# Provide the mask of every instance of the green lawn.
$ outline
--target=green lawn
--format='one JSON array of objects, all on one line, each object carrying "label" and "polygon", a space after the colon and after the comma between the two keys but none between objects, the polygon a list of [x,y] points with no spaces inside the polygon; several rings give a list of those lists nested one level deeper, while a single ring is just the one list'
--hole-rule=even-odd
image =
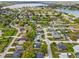
[{"label": "green lawn", "polygon": [[74,52],[73,45],[70,43],[63,43],[67,46],[68,50],[67,52]]},{"label": "green lawn", "polygon": [[15,48],[11,48],[10,47],[9,52],[11,52],[15,51]]},{"label": "green lawn", "polygon": [[58,50],[55,43],[52,43],[51,46],[52,55],[54,58],[58,58],[60,56],[56,53]]},{"label": "green lawn", "polygon": [[1,39],[0,40],[0,52],[3,52],[6,46],[7,48],[8,44],[12,41],[8,39],[12,39],[10,38],[3,38]]},{"label": "green lawn", "polygon": [[0,22],[0,28],[4,28],[6,26],[3,26]]},{"label": "green lawn", "polygon": [[8,54],[4,57],[7,58],[12,58],[13,54]]},{"label": "green lawn", "polygon": [[0,45],[0,52],[3,52],[5,47],[7,46],[8,42],[2,42]]},{"label": "green lawn", "polygon": [[51,41],[55,39],[53,37],[49,37],[47,38]]},{"label": "green lawn", "polygon": [[7,28],[9,29],[4,29],[3,32],[4,32],[3,36],[12,36],[16,34],[17,32],[18,31],[12,28],[11,29]]}]

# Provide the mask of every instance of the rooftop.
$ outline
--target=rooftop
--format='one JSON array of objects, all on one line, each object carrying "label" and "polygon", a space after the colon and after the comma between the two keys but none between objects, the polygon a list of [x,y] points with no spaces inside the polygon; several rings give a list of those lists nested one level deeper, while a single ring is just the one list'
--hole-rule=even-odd
[{"label": "rooftop", "polygon": [[68,58],[68,54],[66,53],[62,53],[58,56],[61,58]]},{"label": "rooftop", "polygon": [[75,52],[79,52],[79,45],[75,45],[73,48]]},{"label": "rooftop", "polygon": [[28,40],[24,37],[20,38],[19,37],[18,41],[23,40],[27,41],[25,40]]},{"label": "rooftop", "polygon": [[41,53],[37,53],[36,56],[36,58],[44,58],[44,55]]}]

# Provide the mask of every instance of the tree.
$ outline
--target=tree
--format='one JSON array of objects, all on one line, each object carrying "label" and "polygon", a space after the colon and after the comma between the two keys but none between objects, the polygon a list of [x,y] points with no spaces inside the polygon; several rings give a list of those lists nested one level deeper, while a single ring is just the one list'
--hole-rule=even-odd
[{"label": "tree", "polygon": [[25,42],[23,45],[24,49],[26,49],[30,46],[31,42],[29,41]]},{"label": "tree", "polygon": [[74,22],[79,24],[79,18],[75,18],[77,19],[74,19]]},{"label": "tree", "polygon": [[27,51],[23,53],[22,58],[35,58],[36,55],[35,54],[33,51]]},{"label": "tree", "polygon": [[42,51],[45,55],[47,52],[47,47],[46,43],[43,43],[41,46],[41,53]]},{"label": "tree", "polygon": [[25,23],[22,21],[20,21],[19,24],[20,26],[24,26]]},{"label": "tree", "polygon": [[28,23],[30,27],[31,26],[34,30],[35,28],[35,24],[31,22]]},{"label": "tree", "polygon": [[36,16],[32,16],[32,19],[35,20],[36,20]]},{"label": "tree", "polygon": [[34,39],[34,38],[36,35],[36,31],[32,29],[30,30],[32,31],[28,31],[26,35],[28,39]]}]

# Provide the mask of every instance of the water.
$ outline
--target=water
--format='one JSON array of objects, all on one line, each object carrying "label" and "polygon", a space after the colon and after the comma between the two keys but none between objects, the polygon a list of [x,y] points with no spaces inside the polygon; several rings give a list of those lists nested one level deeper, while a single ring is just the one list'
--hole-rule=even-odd
[{"label": "water", "polygon": [[14,8],[17,8],[28,7],[30,6],[31,7],[43,6],[48,6],[46,4],[40,3],[26,3],[22,4],[17,4],[9,6],[2,7],[5,8],[12,8],[10,9]]},{"label": "water", "polygon": [[75,17],[79,17],[79,10],[74,10],[62,9],[58,9],[58,11],[59,11],[70,14],[74,15]]}]

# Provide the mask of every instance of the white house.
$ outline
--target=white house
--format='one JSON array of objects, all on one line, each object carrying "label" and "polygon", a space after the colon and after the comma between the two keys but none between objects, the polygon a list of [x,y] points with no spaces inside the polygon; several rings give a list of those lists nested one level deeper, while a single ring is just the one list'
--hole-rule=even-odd
[{"label": "white house", "polygon": [[1,37],[3,33],[1,29],[0,32],[0,37]]},{"label": "white house", "polygon": [[74,51],[75,52],[79,52],[79,45],[76,45],[73,47]]},{"label": "white house", "polygon": [[62,53],[58,56],[61,58],[68,58],[68,54],[66,53]]}]

